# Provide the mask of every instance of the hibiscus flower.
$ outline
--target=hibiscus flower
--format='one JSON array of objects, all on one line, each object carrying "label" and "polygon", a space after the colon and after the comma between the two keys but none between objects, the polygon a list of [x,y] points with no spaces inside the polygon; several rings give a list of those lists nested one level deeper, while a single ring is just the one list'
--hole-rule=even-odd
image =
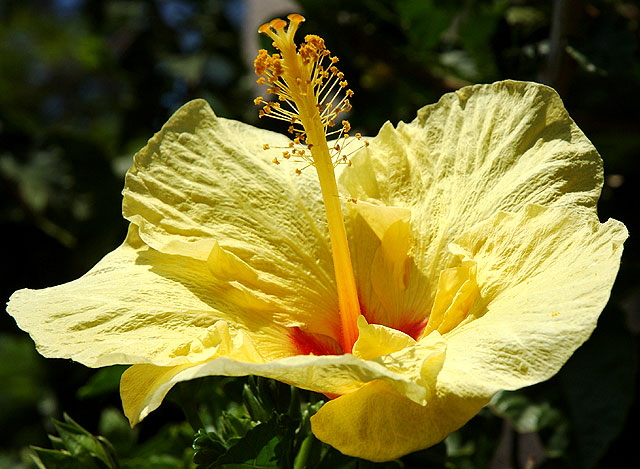
[{"label": "hibiscus flower", "polygon": [[197,99],[180,108],[137,155],[125,181],[123,215],[131,223],[125,242],[80,279],[44,290],[19,290],[11,298],[7,309],[45,357],[69,358],[90,367],[131,364],[120,380],[124,412],[134,425],[156,408],[175,383],[209,375],[259,375],[321,393],[331,398],[312,419],[313,434],[346,454],[377,461],[389,460],[437,443],[474,416],[497,391],[521,388],[550,378],[590,335],[610,295],[627,231],[618,220],[598,221],[596,206],[603,180],[601,157],[566,112],[558,95],[545,85],[511,81],[465,87],[422,109],[411,123],[385,124],[375,138],[350,137],[346,120],[330,144],[325,138],[339,113],[350,108],[348,86],[320,37],[309,36],[297,47],[293,37],[303,17],[291,14],[288,23],[277,19],[259,29],[273,38],[279,53],[260,52],[255,69],[279,100],[274,104],[259,98],[263,113],[289,121],[294,139],[216,116],[206,102]]}]

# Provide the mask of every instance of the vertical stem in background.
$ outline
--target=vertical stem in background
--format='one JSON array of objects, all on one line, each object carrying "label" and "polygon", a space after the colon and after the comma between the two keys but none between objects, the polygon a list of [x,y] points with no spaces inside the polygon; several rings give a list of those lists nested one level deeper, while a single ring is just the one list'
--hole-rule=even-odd
[{"label": "vertical stem in background", "polygon": [[583,10],[583,4],[582,0],[554,0],[553,5],[551,27],[549,42],[549,51],[546,63],[538,75],[539,81],[556,89],[561,96],[565,94],[571,80],[574,63],[570,56],[566,53],[566,48],[568,44],[568,38],[576,34]]}]

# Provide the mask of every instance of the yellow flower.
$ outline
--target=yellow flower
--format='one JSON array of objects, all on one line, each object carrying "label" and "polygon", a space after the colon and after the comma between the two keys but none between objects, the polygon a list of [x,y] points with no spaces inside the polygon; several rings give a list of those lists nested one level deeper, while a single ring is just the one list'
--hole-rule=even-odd
[{"label": "yellow flower", "polygon": [[[292,14],[289,24],[277,19],[260,30],[274,37],[282,55],[261,53],[255,65],[277,95],[288,92],[293,111],[268,103],[264,109],[297,125],[295,143],[284,136],[215,116],[204,100],[191,101],[179,110],[136,156],[125,182],[123,214],[131,223],[126,241],[77,281],[42,290],[20,290],[13,295],[7,308],[22,329],[30,333],[43,356],[69,358],[91,367],[132,364],[122,377],[121,392],[125,412],[133,425],[159,406],[169,389],[178,382],[209,375],[261,375],[334,397],[311,419],[314,435],[347,454],[381,462],[436,444],[475,415],[498,390],[520,388],[550,378],[591,334],[616,276],[627,229],[615,219],[600,224],[595,210],[603,179],[600,155],[569,117],[555,91],[538,84],[509,81],[463,88],[420,110],[412,123],[385,124],[377,135],[350,157],[350,165],[334,165],[347,159],[336,142],[327,147],[324,137],[334,118],[333,93],[319,107],[307,106],[308,95],[280,79],[288,73],[306,77],[335,63],[318,36],[312,36],[297,50],[292,37],[303,18]],[[323,83],[337,84],[339,108],[348,109],[350,92],[336,71],[309,82],[314,100]],[[315,167],[300,172],[300,160]]]}]

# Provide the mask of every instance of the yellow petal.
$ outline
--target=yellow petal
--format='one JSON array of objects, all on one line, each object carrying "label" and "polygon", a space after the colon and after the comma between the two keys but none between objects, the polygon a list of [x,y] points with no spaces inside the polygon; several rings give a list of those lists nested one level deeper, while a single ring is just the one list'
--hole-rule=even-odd
[{"label": "yellow petal", "polygon": [[[162,401],[172,386],[171,379],[180,372],[191,367],[193,365],[186,365],[167,367],[161,367],[150,365],[141,364],[129,367],[122,375],[120,385],[120,391],[124,413],[132,426],[136,425],[152,411],[159,407]],[[148,399],[149,394],[149,390],[153,390],[152,399]]]},{"label": "yellow petal", "polygon": [[590,336],[607,301],[619,266],[622,244],[628,235],[624,225],[612,219],[601,225],[595,216],[563,207],[551,208],[530,206],[518,214],[500,213],[475,227],[455,241],[477,263],[477,278],[481,299],[470,311],[470,319],[444,335],[447,342],[447,360],[438,378],[440,384],[456,392],[471,388],[488,395],[500,389],[516,389],[545,380],[557,372],[575,350]]},{"label": "yellow petal", "polygon": [[[363,359],[350,354],[317,356],[309,355],[299,355],[266,362],[262,361],[253,347],[256,340],[250,340],[250,333],[228,333],[226,328],[221,327],[218,339],[220,357],[197,363],[182,364],[174,366],[135,365],[122,375],[121,396],[127,417],[135,424],[160,405],[165,395],[176,383],[201,377],[218,375],[231,376],[256,375],[275,379],[302,388],[333,395],[349,394],[359,389],[367,383],[378,380],[386,383],[399,394],[419,404],[425,404],[433,395],[436,388],[436,380],[445,360],[446,344],[437,331],[417,342],[407,336],[403,338],[392,330],[369,326],[361,320],[360,326],[364,329],[371,328],[370,335],[377,335],[382,338],[395,337],[395,344],[377,352],[390,352],[369,360]],[[373,351],[374,344],[361,344],[361,349],[364,353]]]},{"label": "yellow petal", "polygon": [[294,352],[281,327],[274,324],[273,316],[284,307],[274,298],[265,296],[261,299],[217,280],[211,274],[206,262],[186,257],[163,254],[151,249],[139,239],[135,225],[131,225],[127,239],[123,245],[108,255],[83,277],[67,284],[41,290],[19,290],[11,298],[7,308],[22,329],[30,333],[41,353],[47,357],[68,358],[93,367],[115,364],[148,363],[159,365],[173,365],[198,362],[223,353],[219,348],[220,321],[252,331],[266,357],[282,357]]},{"label": "yellow petal", "polygon": [[376,205],[362,201],[354,203],[352,206],[364,219],[379,239],[382,240],[390,227],[398,222],[405,224],[409,224],[411,217],[411,212],[408,208]]},{"label": "yellow petal", "polygon": [[327,394],[348,394],[358,390],[367,383],[376,380],[383,380],[399,393],[416,402],[424,403],[433,392],[435,379],[442,364],[442,341],[426,345],[420,349],[408,350],[405,357],[400,355],[383,357],[377,360],[362,360],[349,354],[344,355],[324,356],[299,355],[263,363],[254,363],[222,357],[195,364],[191,363],[168,367],[149,365],[134,365],[122,376],[121,395],[126,414],[132,424],[137,423],[153,410],[159,406],[167,392],[177,383],[205,376],[240,376],[253,375],[271,378],[305,389]]},{"label": "yellow petal", "polygon": [[401,331],[377,324],[368,324],[363,315],[358,318],[358,327],[359,335],[353,347],[352,354],[359,358],[365,359],[370,359],[396,352],[416,343],[414,339]]},{"label": "yellow petal", "polygon": [[413,237],[410,223],[411,212],[408,208],[372,204],[360,201],[349,205],[347,227],[352,241],[350,247],[361,304],[361,310],[370,323],[382,324],[404,332],[416,338],[422,332],[428,315],[429,282],[416,267],[411,254]]},{"label": "yellow petal", "polygon": [[381,381],[373,381],[355,392],[338,398],[326,403],[311,419],[313,433],[321,440],[333,446],[345,454],[378,462],[391,460],[438,443],[469,420],[486,404],[487,400],[481,397],[468,396],[462,397],[450,394],[436,395],[424,407],[398,394],[387,384]]},{"label": "yellow petal", "polygon": [[[248,267],[237,272],[241,278],[252,268],[264,280],[295,295],[297,300],[289,302],[293,313],[298,315],[297,323],[303,322],[319,333],[330,333],[331,316],[337,309],[337,297],[325,216],[317,178],[312,170],[296,176],[294,162],[284,160],[277,166],[271,163],[274,156],[280,156],[281,149],[264,150],[262,146],[286,147],[289,141],[285,136],[215,116],[208,104],[202,100],[195,100],[181,107],[134,158],[134,164],[127,174],[124,191],[123,213],[126,218],[139,227],[140,237],[150,247],[160,252],[208,261],[213,252],[221,248],[229,254],[224,262],[232,262],[230,256],[236,257],[235,267],[244,264]],[[233,273],[233,265],[225,267],[227,274]]]},{"label": "yellow petal", "polygon": [[[367,147],[352,157],[352,166],[342,171],[340,182],[347,196],[381,205],[405,207],[411,210],[414,260],[428,279],[437,278],[441,271],[452,266],[458,260],[446,249],[456,236],[500,210],[516,212],[529,204],[595,207],[602,183],[602,164],[597,151],[570,118],[556,92],[548,87],[533,83],[505,81],[487,85],[471,86],[443,96],[439,102],[421,109],[416,119],[408,124],[400,123],[396,128],[387,123]],[[432,290],[429,294],[431,300],[436,292]]]},{"label": "yellow petal", "polygon": [[443,270],[440,274],[435,299],[428,319],[428,323],[424,332],[425,336],[435,329],[442,334],[448,332],[463,321],[469,313],[474,303],[479,298],[479,291],[476,279],[476,263],[472,260],[465,260],[458,266]]},{"label": "yellow petal", "polygon": [[[129,367],[123,374],[121,378],[120,389],[124,413],[129,419],[132,426],[136,424],[161,404],[163,398],[173,385],[173,378],[181,372],[196,369],[193,363],[187,363],[176,366],[158,366],[147,364],[140,364]],[[260,362],[264,360],[255,349],[251,341],[247,335],[241,332],[231,333],[227,324],[220,320],[215,325],[209,338],[209,346],[215,346],[215,355],[248,362]],[[195,358],[191,352],[191,358]]]},{"label": "yellow petal", "polygon": [[397,302],[407,288],[409,267],[410,260],[408,255],[411,243],[410,225],[408,221],[398,220],[389,226],[385,231],[380,244],[372,260],[371,273],[371,280],[373,289],[389,311],[398,310],[399,305],[392,300]]},{"label": "yellow petal", "polygon": [[239,281],[248,284],[255,284],[260,274],[253,268],[237,256],[231,252],[221,248],[218,242],[214,242],[211,250],[207,259],[207,263],[212,274],[216,277],[226,281]]}]

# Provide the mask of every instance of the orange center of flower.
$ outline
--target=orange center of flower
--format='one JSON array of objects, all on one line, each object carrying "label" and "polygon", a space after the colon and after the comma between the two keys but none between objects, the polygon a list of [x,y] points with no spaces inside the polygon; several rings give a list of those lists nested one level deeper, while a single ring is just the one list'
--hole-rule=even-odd
[{"label": "orange center of flower", "polygon": [[[277,96],[277,102],[265,102],[262,97],[256,98],[256,104],[264,104],[259,116],[267,116],[287,121],[290,125],[289,131],[295,136],[294,144],[304,145],[303,149],[292,146],[292,150],[283,152],[283,157],[288,159],[293,153],[315,168],[318,175],[325,207],[332,250],[338,298],[341,336],[339,345],[342,350],[350,352],[358,336],[357,319],[360,314],[360,308],[337,185],[334,172],[335,165],[345,160],[341,155],[339,145],[329,146],[327,140],[328,128],[334,125],[338,114],[351,108],[349,99],[353,94],[342,74],[335,65],[338,61],[326,48],[322,38],[312,35],[306,36],[303,44],[296,46],[294,36],[299,24],[305,20],[301,15],[293,14],[288,16],[289,22],[277,18],[261,26],[258,31],[269,36],[279,53],[270,54],[265,50],[260,50],[254,63],[259,83],[268,85],[267,92]],[[332,350],[334,346],[310,335],[309,344],[317,343],[307,353]],[[348,121],[343,121],[341,129],[337,131],[342,136],[348,132],[350,127]]]}]

